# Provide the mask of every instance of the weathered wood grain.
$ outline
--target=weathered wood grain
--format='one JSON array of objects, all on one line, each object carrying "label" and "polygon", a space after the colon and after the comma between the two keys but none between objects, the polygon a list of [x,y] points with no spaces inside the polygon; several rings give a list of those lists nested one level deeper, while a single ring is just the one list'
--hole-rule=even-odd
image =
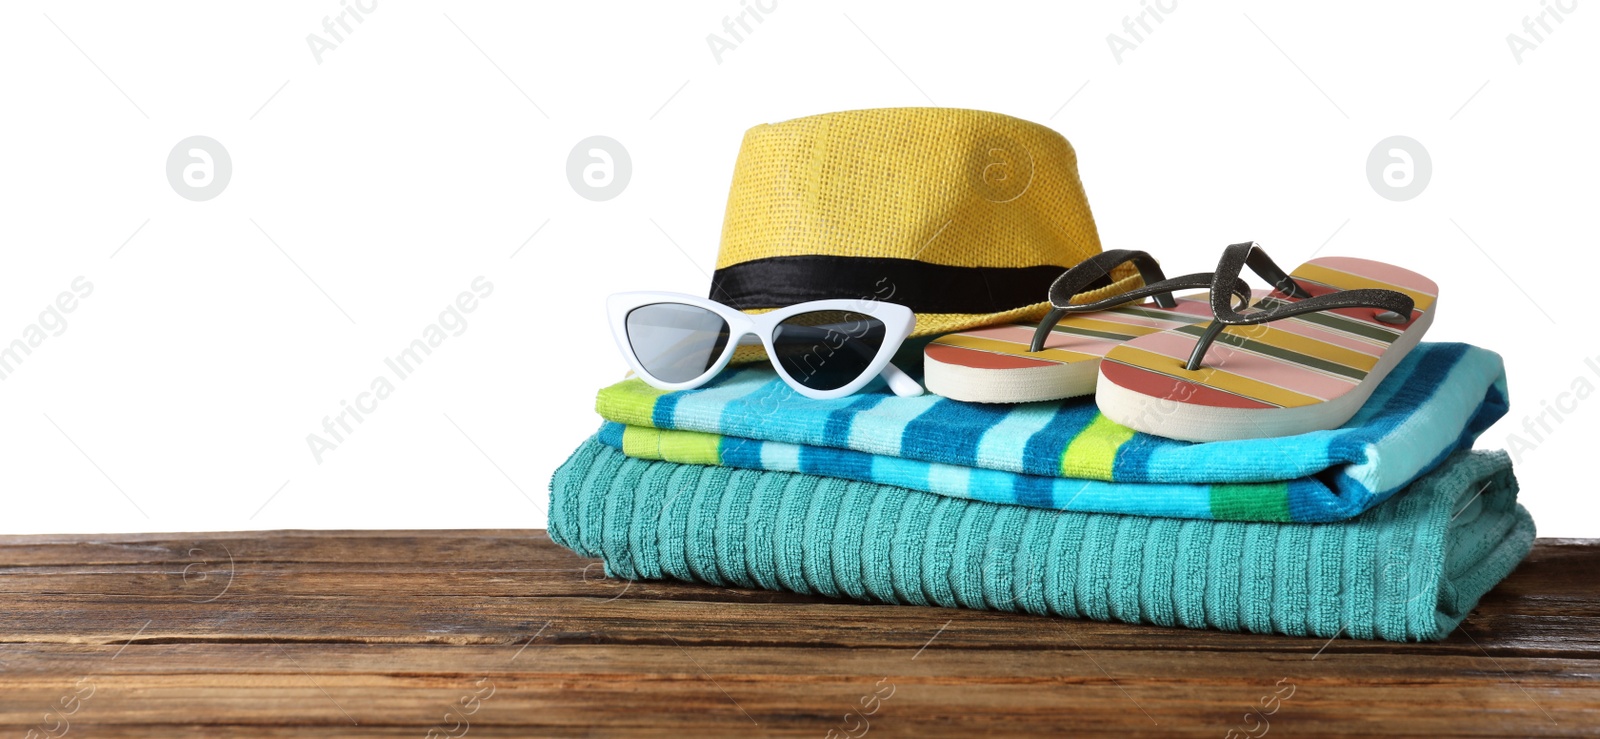
[{"label": "weathered wood grain", "polygon": [[1362,735],[1476,736],[1593,735],[1600,725],[1600,541],[1541,540],[1533,554],[1444,644],[1412,644],[1271,637],[1075,621],[962,610],[870,605],[799,595],[666,582],[631,583],[605,578],[598,566],[554,546],[542,532],[285,532],[0,539],[0,728],[43,736],[71,709],[69,734],[104,736],[422,736],[435,726],[440,736],[620,735],[861,736],[1100,733],[1161,736]]}]

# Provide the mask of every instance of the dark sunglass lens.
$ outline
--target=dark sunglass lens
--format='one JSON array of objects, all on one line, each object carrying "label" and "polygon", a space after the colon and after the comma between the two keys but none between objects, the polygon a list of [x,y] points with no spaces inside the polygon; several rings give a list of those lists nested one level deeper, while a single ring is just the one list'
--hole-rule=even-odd
[{"label": "dark sunglass lens", "polygon": [[720,357],[729,340],[729,326],[719,315],[706,309],[691,305],[675,303],[658,303],[638,307],[629,312],[625,320],[629,344],[640,365],[655,378],[668,383],[680,383],[692,380],[704,374]]},{"label": "dark sunglass lens", "polygon": [[865,314],[849,311],[817,311],[795,315],[781,322],[774,333],[773,342],[777,355],[774,359],[797,383],[816,390],[833,390],[844,386],[862,375],[883,347],[887,331],[884,322]]}]

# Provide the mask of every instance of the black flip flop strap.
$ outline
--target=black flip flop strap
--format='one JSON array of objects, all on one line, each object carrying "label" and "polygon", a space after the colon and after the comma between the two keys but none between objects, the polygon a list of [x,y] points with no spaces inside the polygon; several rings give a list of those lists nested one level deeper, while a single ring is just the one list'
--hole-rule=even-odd
[{"label": "black flip flop strap", "polygon": [[[1258,325],[1299,315],[1330,310],[1356,308],[1372,308],[1381,309],[1374,318],[1384,323],[1401,324],[1409,322],[1415,303],[1409,296],[1396,291],[1370,288],[1346,290],[1313,297],[1273,263],[1254,241],[1227,246],[1215,272],[1210,302],[1215,320],[1210,323],[1196,345],[1186,366],[1189,371],[1199,369],[1205,354],[1225,326]],[[1307,296],[1292,303],[1283,303],[1272,309],[1247,314],[1239,313],[1224,292],[1219,294],[1218,287],[1238,280],[1239,271],[1247,265],[1271,282],[1271,273],[1281,274],[1281,280],[1275,282],[1278,290],[1291,297]],[[1292,292],[1283,287],[1293,287]]]},{"label": "black flip flop strap", "polygon": [[[1078,309],[1071,302],[1077,296],[1109,281],[1111,271],[1117,267],[1130,262],[1137,268],[1146,286],[1157,284],[1166,279],[1158,263],[1145,251],[1117,249],[1102,252],[1085,259],[1062,274],[1052,283],[1048,291],[1048,299],[1055,308],[1071,311]],[[1168,290],[1158,292],[1166,294],[1156,296],[1156,301],[1162,308],[1172,308],[1175,303]]]},{"label": "black flip flop strap", "polygon": [[[1160,308],[1171,309],[1177,305],[1171,294],[1173,290],[1210,288],[1216,283],[1211,273],[1195,273],[1167,279],[1156,261],[1145,251],[1117,249],[1099,253],[1079,263],[1056,279],[1048,291],[1052,309],[1038,326],[1029,352],[1041,351],[1052,330],[1066,314],[1101,311],[1150,297]],[[1113,269],[1131,261],[1139,271],[1144,286],[1091,303],[1073,304],[1073,298],[1104,283]],[[1230,292],[1248,303],[1251,293],[1247,285],[1236,278]]]},{"label": "black flip flop strap", "polygon": [[[1168,295],[1171,305],[1161,306],[1169,309],[1176,307],[1175,301],[1170,301],[1170,293],[1175,290],[1212,288],[1215,283],[1212,273],[1194,273],[1160,281],[1091,303],[1070,305],[1064,308],[1054,305],[1037,328],[1030,347],[1030,352],[1042,351],[1045,342],[1057,324],[1068,314],[1096,312],[1113,308],[1155,295],[1157,304],[1161,305],[1161,295]],[[1252,295],[1251,289],[1243,280],[1235,279],[1230,293],[1247,305]]]},{"label": "black flip flop strap", "polygon": [[[1285,271],[1274,262],[1260,246],[1250,241],[1250,248],[1238,250],[1244,252],[1243,263],[1259,276],[1267,281],[1277,291],[1289,297],[1299,299],[1311,298],[1311,294],[1301,286]],[[1222,260],[1229,260],[1233,255],[1229,250],[1238,245],[1233,245],[1224,251]],[[1238,266],[1232,266],[1233,272],[1236,276],[1239,270]],[[1219,265],[1219,271],[1223,268]]]}]

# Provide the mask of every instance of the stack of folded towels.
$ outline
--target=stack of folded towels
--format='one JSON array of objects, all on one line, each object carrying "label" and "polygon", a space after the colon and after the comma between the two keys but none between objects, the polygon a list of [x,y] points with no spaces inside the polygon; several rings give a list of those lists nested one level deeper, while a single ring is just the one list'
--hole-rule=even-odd
[{"label": "stack of folded towels", "polygon": [[1387,377],[1357,415],[1341,428],[1273,439],[1191,443],[1138,433],[1105,420],[1092,398],[1003,406],[964,403],[933,396],[899,397],[882,388],[831,401],[798,397],[765,363],[730,369],[701,389],[666,393],[632,378],[601,390],[596,406],[605,423],[556,473],[551,484],[550,535],[582,556],[602,558],[610,574],[632,579],[675,579],[906,604],[952,606],[1222,630],[1403,641],[1443,639],[1528,552],[1535,536],[1505,453],[1470,450],[1476,438],[1507,411],[1504,369],[1498,354],[1465,344],[1423,343]]}]

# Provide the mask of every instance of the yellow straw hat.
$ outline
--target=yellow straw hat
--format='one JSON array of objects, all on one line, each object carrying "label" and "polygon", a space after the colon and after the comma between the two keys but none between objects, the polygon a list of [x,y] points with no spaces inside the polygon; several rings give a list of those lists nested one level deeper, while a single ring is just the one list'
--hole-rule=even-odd
[{"label": "yellow straw hat", "polygon": [[[746,132],[735,168],[710,297],[744,311],[760,312],[812,299],[882,299],[911,307],[917,314],[914,336],[945,333],[985,325],[1041,318],[1048,309],[1047,288],[1063,271],[1102,249],[1078,173],[1075,152],[1063,136],[1047,127],[1000,114],[962,109],[901,108],[839,112],[756,126]],[[1099,290],[1079,298],[1087,303],[1141,285],[1132,266],[1114,272]]]}]

